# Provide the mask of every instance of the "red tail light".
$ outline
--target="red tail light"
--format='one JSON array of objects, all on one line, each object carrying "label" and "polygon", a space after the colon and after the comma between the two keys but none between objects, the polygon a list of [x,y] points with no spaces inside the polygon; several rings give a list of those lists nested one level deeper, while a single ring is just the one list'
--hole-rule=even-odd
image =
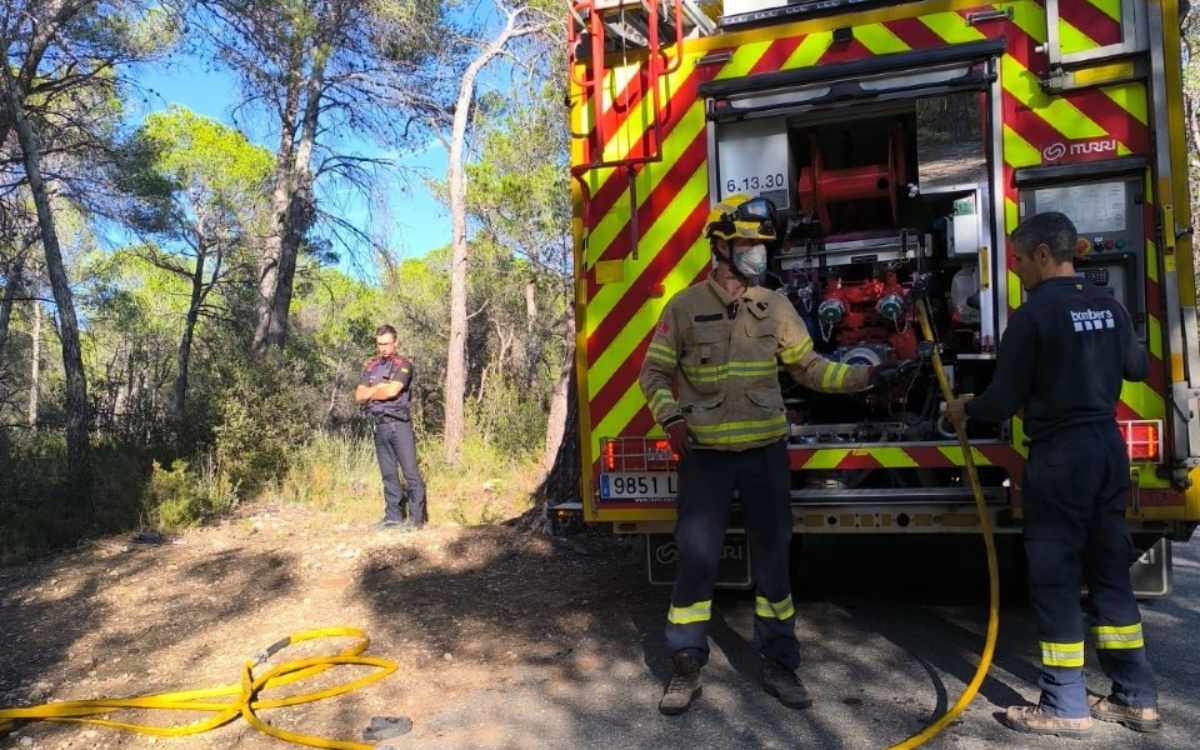
[{"label": "red tail light", "polygon": [[1125,421],[1119,422],[1119,427],[1127,447],[1129,459],[1133,461],[1158,463],[1162,461],[1162,422],[1158,420],[1147,420],[1145,421]]},{"label": "red tail light", "polygon": [[652,448],[647,454],[647,459],[651,461],[665,461],[678,460],[679,456],[674,453],[669,440],[659,439],[654,441]]},{"label": "red tail light", "polygon": [[606,438],[601,441],[601,471],[608,472],[650,471],[674,471],[676,462],[680,459],[672,449],[669,440],[661,438],[637,437],[620,437],[618,438]]}]

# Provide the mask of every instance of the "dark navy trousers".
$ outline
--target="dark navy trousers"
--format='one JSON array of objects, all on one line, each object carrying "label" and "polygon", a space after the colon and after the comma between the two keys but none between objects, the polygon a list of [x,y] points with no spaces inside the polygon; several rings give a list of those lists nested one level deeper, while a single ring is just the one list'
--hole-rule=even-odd
[{"label": "dark navy trousers", "polygon": [[[410,421],[385,418],[380,418],[375,427],[374,437],[377,457],[382,477],[385,501],[385,519],[393,521],[403,520],[406,516],[414,524],[419,526],[426,523],[425,486],[418,466],[414,432]],[[402,471],[407,489],[407,508],[405,508],[405,493],[400,481],[398,469]]]},{"label": "dark navy trousers", "polygon": [[1131,485],[1126,446],[1114,421],[1069,427],[1032,446],[1023,479],[1024,541],[1028,560],[1031,600],[1038,624],[1042,656],[1041,705],[1060,717],[1083,717],[1088,715],[1084,677],[1085,629],[1080,604],[1081,585],[1086,584],[1088,593],[1085,607],[1100,666],[1112,683],[1112,694],[1118,702],[1137,707],[1157,706],[1157,694],[1146,654],[1140,615],[1132,589],[1129,568],[1137,554],[1124,518]]},{"label": "dark navy trousers", "polygon": [[794,632],[795,616],[789,577],[789,559],[792,525],[790,502],[790,476],[786,444],[782,441],[767,446],[736,452],[692,449],[679,465],[678,517],[674,535],[678,550],[678,575],[673,589],[665,636],[670,653],[690,649],[706,664],[709,652],[706,633],[711,614],[713,592],[735,489],[743,505],[751,559],[751,571],[757,587],[754,644],[761,655],[794,670],[799,664],[799,645]]}]

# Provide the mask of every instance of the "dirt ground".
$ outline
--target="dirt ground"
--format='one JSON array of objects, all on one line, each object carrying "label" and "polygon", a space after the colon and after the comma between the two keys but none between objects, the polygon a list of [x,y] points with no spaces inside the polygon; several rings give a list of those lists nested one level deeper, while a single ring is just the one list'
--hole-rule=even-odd
[{"label": "dirt ground", "polygon": [[[503,691],[508,681],[531,670],[570,678],[600,668],[605,644],[629,634],[608,633],[602,611],[643,585],[635,547],[621,538],[577,536],[564,543],[502,527],[432,527],[416,533],[376,532],[363,525],[342,523],[299,506],[257,507],[212,527],[196,529],[154,545],[115,537],[25,566],[0,570],[0,708],[71,699],[115,697],[236,683],[242,662],[293,631],[340,625],[361,627],[372,637],[367,654],[396,660],[400,669],[384,681],[343,697],[263,713],[263,718],[287,729],[356,741],[373,716],[407,716],[415,723],[409,742],[444,731],[423,721],[463,696],[483,690]],[[169,743],[172,748],[285,747],[280,741],[259,734],[240,719],[207,735],[167,740],[78,725],[31,723],[0,739],[0,748],[135,748]],[[304,692],[362,676],[364,667],[344,667],[277,693]],[[351,641],[341,638],[295,647],[275,656],[274,662],[345,649]],[[482,727],[465,730],[463,746],[485,747],[504,743]],[[196,716],[159,714],[118,717],[159,723],[195,721]]]}]

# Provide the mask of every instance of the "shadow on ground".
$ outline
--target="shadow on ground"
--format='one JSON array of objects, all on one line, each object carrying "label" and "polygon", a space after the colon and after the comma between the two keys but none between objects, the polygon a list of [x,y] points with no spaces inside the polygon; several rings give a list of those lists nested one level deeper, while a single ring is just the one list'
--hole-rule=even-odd
[{"label": "shadow on ground", "polygon": [[[763,693],[758,684],[759,662],[752,645],[753,597],[744,591],[719,593],[710,633],[712,652],[702,700],[683,718],[661,717],[655,707],[670,668],[662,632],[669,590],[645,584],[640,548],[634,540],[593,535],[564,544],[495,526],[373,538],[348,570],[313,581],[305,543],[236,545],[171,563],[161,548],[138,549],[107,557],[78,553],[26,568],[0,570],[0,633],[12,647],[0,652],[0,704],[36,700],[42,674],[70,675],[73,662],[105,653],[122,656],[122,670],[153,671],[155,650],[186,642],[188,663],[210,663],[209,651],[224,645],[198,634],[246,638],[229,624],[251,622],[269,608],[273,628],[285,623],[291,630],[350,620],[372,633],[371,653],[398,657],[404,670],[373,690],[377,704],[288,715],[331,736],[354,737],[364,724],[363,712],[389,712],[420,696],[425,706],[412,733],[393,742],[394,748],[671,748],[748,747],[881,748],[916,732],[954,700],[974,671],[983,641],[987,599],[977,539],[946,546],[888,540],[871,545],[797,549],[797,631],[803,654],[801,674],[817,702],[810,711],[791,712]],[[1199,729],[1200,558],[1195,544],[1177,548],[1175,597],[1144,607],[1151,658],[1161,668],[1167,731],[1159,738],[1136,737],[1116,727],[1100,727],[1090,748],[1185,748]],[[979,748],[1012,746],[1014,738],[991,718],[996,709],[1034,697],[1036,634],[1023,598],[1019,566],[1009,559],[1000,640],[992,673],[964,719],[930,747]],[[179,747],[276,747],[239,725],[208,741],[182,740]],[[113,747],[143,747],[141,738],[117,740]],[[1020,746],[1058,747],[1035,739]],[[114,601],[112,588],[128,586]]]}]

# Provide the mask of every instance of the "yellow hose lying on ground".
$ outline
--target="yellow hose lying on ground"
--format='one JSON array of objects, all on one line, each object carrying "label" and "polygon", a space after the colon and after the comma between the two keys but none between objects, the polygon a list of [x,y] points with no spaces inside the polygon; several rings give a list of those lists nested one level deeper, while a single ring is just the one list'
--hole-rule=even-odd
[{"label": "yellow hose lying on ground", "polygon": [[[347,627],[332,627],[297,632],[273,644],[243,665],[239,683],[204,689],[147,695],[139,697],[58,702],[22,708],[0,708],[0,733],[10,730],[14,721],[39,720],[91,724],[156,736],[173,737],[197,734],[217,728],[241,716],[259,732],[293,743],[333,750],[373,750],[373,744],[302,734],[277,728],[257,717],[258,710],[304,704],[352,692],[382,679],[398,669],[393,660],[362,655],[369,645],[369,638],[363,630]],[[361,678],[326,689],[272,700],[256,699],[261,691],[294,683],[321,673],[337,665],[358,665],[376,667],[375,671]],[[339,654],[294,660],[277,665],[255,677],[253,670],[277,652],[300,642],[329,637],[355,637],[358,642]],[[96,717],[130,709],[149,709],[211,713],[211,718],[179,726],[161,726],[123,722]],[[234,701],[212,700],[235,695]]]},{"label": "yellow hose lying on ground", "polygon": [[[964,711],[976,695],[986,676],[993,659],[999,624],[999,580],[997,556],[991,523],[987,510],[972,451],[964,428],[956,425],[956,433],[963,452],[965,467],[972,490],[983,534],[986,550],[989,579],[989,613],[985,643],[980,662],[972,679],[954,705],[944,714],[920,732],[893,746],[889,750],[908,750],[919,747],[936,736],[960,714]],[[935,346],[932,357],[935,372],[943,397],[948,403],[954,397],[944,370],[940,355],[937,349],[924,300],[919,300],[916,306],[917,317],[924,337]]]}]

